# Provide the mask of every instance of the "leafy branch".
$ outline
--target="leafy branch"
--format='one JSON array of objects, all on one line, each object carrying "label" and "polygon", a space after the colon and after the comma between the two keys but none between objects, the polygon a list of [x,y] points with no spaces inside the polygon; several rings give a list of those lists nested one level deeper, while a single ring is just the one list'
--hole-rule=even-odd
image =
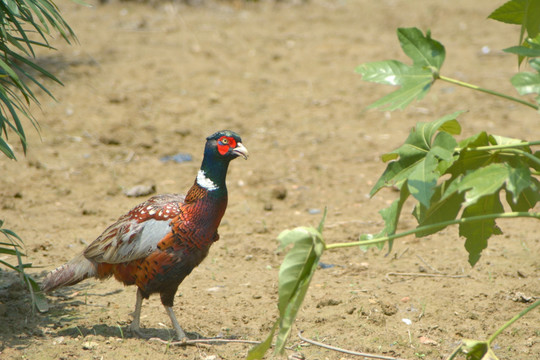
[{"label": "leafy branch", "polygon": [[327,250],[332,250],[340,248],[353,247],[362,247],[383,244],[390,241],[407,236],[419,234],[437,229],[441,226],[447,227],[453,225],[471,223],[494,219],[525,218],[535,218],[540,220],[540,213],[524,212],[512,212],[508,213],[503,213],[483,215],[451,220],[444,222],[423,226],[392,235],[379,237],[374,237],[370,234],[361,236],[364,240],[354,242],[336,243],[326,245],[324,249]]},{"label": "leafy branch", "polygon": [[463,353],[467,354],[468,357],[472,359],[489,360],[494,360],[498,359],[491,348],[494,339],[510,326],[529,312],[540,305],[540,300],[537,301],[523,310],[498,329],[489,337],[487,341],[481,341],[469,339],[465,339],[462,343],[461,342],[446,360],[453,360],[458,354]]},{"label": "leafy branch", "polygon": [[434,80],[439,79],[446,82],[457,85],[474,90],[486,93],[492,95],[500,97],[532,108],[538,111],[539,107],[538,105],[519,98],[514,97],[506,94],[501,93],[497,91],[488,89],[448,77],[440,75],[434,76]]},{"label": "leafy branch", "polygon": [[[372,197],[383,188],[392,187],[399,190],[399,197],[388,207],[379,211],[384,221],[384,228],[377,234],[363,234],[356,242],[325,244],[322,233],[326,212],[317,229],[310,227],[302,227],[282,232],[278,238],[282,248],[294,244],[284,259],[279,271],[279,317],[266,340],[249,352],[248,359],[261,359],[269,348],[277,331],[275,353],[282,353],[298,310],[304,298],[323,251],[347,247],[392,246],[394,239],[410,235],[424,237],[442,230],[451,225],[459,225],[459,235],[465,238],[465,245],[471,266],[477,263],[491,236],[503,233],[496,223],[497,219],[525,218],[540,219],[540,213],[531,211],[540,200],[540,181],[534,176],[540,174],[540,151],[533,151],[534,146],[540,145],[540,141],[527,141],[489,134],[484,131],[462,140],[456,138],[461,132],[461,126],[457,119],[463,111],[457,111],[434,121],[417,123],[401,147],[381,156],[388,166],[370,191]],[[432,38],[429,31],[424,35],[418,28],[401,28],[396,31],[403,52],[412,59],[412,66],[396,60],[380,61],[360,65],[356,69],[365,81],[397,86],[397,89],[369,106],[390,110],[403,109],[413,101],[422,99],[437,79],[509,100],[539,110],[540,104],[540,1],[526,0],[512,0],[493,12],[489,18],[521,26],[520,46],[506,49],[507,52],[518,54],[519,61],[530,57],[529,65],[538,73],[521,72],[510,80],[520,95],[536,94],[535,103],[440,75],[446,54],[444,46]],[[468,360],[497,360],[490,343],[506,328],[537,306],[538,302],[523,311],[498,330],[487,341],[465,340],[448,359],[466,352]],[[403,207],[408,198],[416,202],[412,212],[418,223],[418,227],[395,234]],[[505,200],[512,212],[505,212],[501,199]]]},{"label": "leafy branch", "polygon": [[25,153],[27,148],[27,141],[21,117],[26,117],[37,130],[39,126],[30,112],[29,107],[31,103],[40,104],[29,84],[33,84],[52,98],[53,96],[37,76],[41,76],[54,82],[61,84],[59,79],[31,59],[35,57],[35,47],[54,49],[48,41],[48,36],[52,36],[52,31],[58,31],[62,37],[69,43],[71,39],[76,39],[75,35],[72,30],[62,17],[56,5],[50,0],[25,0],[19,1],[8,0],[0,2],[0,13],[2,17],[0,24],[0,151],[9,158],[16,159],[15,155],[8,141],[8,129],[18,137]]},{"label": "leafy branch", "polygon": [[[363,80],[388,85],[399,86],[399,89],[383,97],[369,106],[369,108],[381,108],[392,111],[405,108],[414,100],[421,100],[431,88],[435,81],[439,80],[513,101],[532,108],[538,110],[540,105],[540,62],[536,59],[531,59],[530,64],[538,73],[523,72],[515,75],[511,81],[520,95],[537,94],[536,103],[531,102],[479,86],[441,75],[441,70],[446,54],[444,46],[439,42],[431,38],[431,34],[428,30],[425,36],[418,28],[398,28],[397,33],[400,44],[403,50],[413,61],[413,65],[408,65],[396,60],[390,60],[366,63],[357,67],[355,71],[362,75]],[[532,55],[540,51],[540,36],[536,34],[537,38],[528,38],[526,44],[532,44],[534,52],[526,46],[517,47],[506,49],[511,53]]]},{"label": "leafy branch", "polygon": [[[40,66],[35,61],[35,48],[41,48],[54,49],[48,41],[48,37],[52,36],[53,32],[57,32],[69,43],[71,39],[76,39],[75,34],[60,14],[59,10],[52,0],[2,0],[0,4],[0,152],[11,159],[17,159],[8,139],[9,133],[14,133],[18,138],[25,154],[27,149],[27,140],[23,125],[22,118],[27,118],[37,131],[38,125],[30,111],[30,104],[40,104],[32,88],[35,86],[52,98],[53,96],[43,83],[42,78],[61,84],[55,76]],[[41,311],[45,311],[47,307],[46,299],[40,292],[39,287],[32,277],[28,276],[24,271],[32,265],[21,260],[24,255],[21,251],[22,240],[13,231],[1,228],[4,222],[0,220],[0,232],[6,238],[8,242],[0,242],[0,253],[16,257],[18,265],[14,265],[0,258],[0,264],[18,272],[30,291],[34,310],[35,306]]]},{"label": "leafy branch", "polygon": [[2,227],[4,222],[0,219],[0,234],[4,235],[5,241],[0,241],[0,254],[4,254],[16,257],[17,261],[16,266],[0,258],[0,264],[5,266],[19,273],[23,281],[24,281],[31,293],[32,305],[33,309],[37,308],[41,312],[47,311],[48,307],[47,301],[45,297],[42,293],[38,284],[32,277],[25,273],[25,269],[30,268],[32,264],[23,262],[22,257],[26,255],[21,250],[23,243],[21,238],[17,234],[10,230]]}]

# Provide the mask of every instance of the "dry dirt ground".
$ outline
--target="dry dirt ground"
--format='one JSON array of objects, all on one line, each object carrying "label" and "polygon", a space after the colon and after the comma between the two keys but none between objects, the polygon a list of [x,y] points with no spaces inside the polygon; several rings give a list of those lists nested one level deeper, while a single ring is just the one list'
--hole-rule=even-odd
[{"label": "dry dirt ground", "polygon": [[[307,2],[200,2],[191,6],[175,2],[113,2],[86,7],[64,0],[58,4],[80,41],[72,46],[55,39],[56,52],[39,52],[39,61],[63,81],[64,87],[48,84],[58,101],[40,95],[41,110],[34,110],[41,126],[41,137],[27,125],[31,148],[25,159],[18,146],[19,162],[0,159],[0,218],[23,238],[37,278],[76,255],[120,215],[144,199],[125,197],[124,190],[140,184],[155,185],[158,193],[185,192],[192,183],[201,160],[204,137],[226,127],[240,132],[251,155],[249,161],[235,160],[229,170],[229,206],[220,230],[221,236],[208,257],[180,287],[174,308],[184,329],[207,337],[222,336],[253,340],[263,340],[277,315],[277,272],[284,253],[278,253],[276,237],[283,229],[319,223],[324,206],[329,208],[325,237],[327,242],[355,241],[361,233],[377,233],[382,225],[378,211],[396,198],[396,192],[382,191],[370,200],[368,191],[385,168],[379,156],[399,146],[417,121],[429,121],[456,110],[469,110],[461,119],[464,137],[484,129],[492,133],[531,140],[539,138],[538,114],[510,103],[439,83],[425,99],[400,112],[385,113],[365,107],[392,89],[364,82],[352,71],[359,63],[394,58],[404,59],[395,34],[396,27],[415,26],[428,30],[447,47],[446,75],[514,94],[508,79],[516,70],[516,59],[499,51],[518,42],[518,28],[485,19],[498,2],[394,0],[376,1],[315,0]],[[301,353],[308,359],[351,359],[355,357],[301,343],[296,333],[346,349],[408,359],[444,359],[463,338],[485,339],[540,294],[539,222],[531,220],[499,222],[505,234],[494,238],[473,269],[455,228],[424,239],[407,238],[396,241],[392,253],[345,249],[326,253],[321,261],[332,266],[318,269],[292,332],[288,354]],[[103,282],[90,280],[50,295],[50,312],[33,315],[23,288],[8,271],[0,271],[0,359],[242,359],[251,345],[239,344],[176,347],[132,337],[127,330],[135,301],[135,289],[110,280]],[[501,359],[540,360],[540,312],[535,310],[501,335],[493,346]],[[156,295],[143,304],[142,327],[148,334],[169,340],[171,324]],[[193,162],[162,162],[159,158],[176,153],[191,154]],[[396,275],[391,273],[467,275],[463,277],[427,277]],[[414,228],[414,221],[405,214],[400,229]]]}]

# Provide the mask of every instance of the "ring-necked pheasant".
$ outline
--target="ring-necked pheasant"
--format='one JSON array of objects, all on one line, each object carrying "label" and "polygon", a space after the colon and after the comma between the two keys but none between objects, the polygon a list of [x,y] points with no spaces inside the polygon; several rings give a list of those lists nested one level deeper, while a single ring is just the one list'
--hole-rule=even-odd
[{"label": "ring-necked pheasant", "polygon": [[113,276],[126,285],[134,285],[138,287],[133,321],[130,327],[133,332],[142,337],[139,326],[142,301],[154,293],[158,293],[179,339],[186,337],[176,318],[172,307],[175,294],[180,283],[207,255],[211,244],[219,239],[217,230],[227,206],[226,176],[229,162],[240,156],[247,159],[249,153],[242,143],[239,135],[231,131],[225,130],[215,133],[207,138],[202,164],[193,185],[185,196],[176,194],[165,194],[152,197],[134,208],[111,225],[78,256],[66,264],[50,272],[42,284],[42,290],[47,292],[63,286],[73,285],[89,277],[103,279]]}]

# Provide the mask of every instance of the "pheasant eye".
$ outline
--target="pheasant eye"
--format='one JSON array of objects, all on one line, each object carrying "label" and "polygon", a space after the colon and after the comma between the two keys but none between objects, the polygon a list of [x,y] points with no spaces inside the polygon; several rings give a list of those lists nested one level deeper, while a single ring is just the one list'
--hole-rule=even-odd
[{"label": "pheasant eye", "polygon": [[218,140],[218,144],[217,145],[218,151],[221,155],[225,155],[229,150],[229,139],[225,137],[222,137],[222,138]]}]

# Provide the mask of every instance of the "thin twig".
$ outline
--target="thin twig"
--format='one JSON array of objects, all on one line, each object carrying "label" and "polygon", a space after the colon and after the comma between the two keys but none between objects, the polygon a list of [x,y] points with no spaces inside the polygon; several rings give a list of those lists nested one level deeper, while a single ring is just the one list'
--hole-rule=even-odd
[{"label": "thin twig", "polygon": [[434,272],[438,274],[443,274],[443,273],[432,266],[424,260],[421,256],[417,255],[417,256],[422,262],[423,263],[428,267]]},{"label": "thin twig", "polygon": [[340,226],[344,225],[353,224],[371,225],[383,223],[382,222],[378,222],[359,220],[347,220],[349,221],[344,221],[336,222],[331,224],[325,225],[325,228],[331,228]]},{"label": "thin twig", "polygon": [[405,276],[434,277],[440,277],[459,278],[467,278],[471,276],[469,275],[457,275],[439,274],[435,274],[415,273],[406,273],[394,272],[390,272],[386,274],[386,276],[390,275],[399,276]]},{"label": "thin twig", "polygon": [[298,331],[298,336],[301,340],[307,343],[321,347],[331,350],[340,352],[345,353],[351,355],[361,356],[369,358],[385,360],[404,360],[398,358],[390,357],[379,355],[364,353],[357,352],[339,348],[309,339],[306,338],[301,335],[302,331]]},{"label": "thin twig", "polygon": [[200,344],[205,344],[228,343],[235,343],[254,344],[256,345],[262,343],[259,341],[246,340],[238,339],[230,339],[216,338],[194,339],[186,339],[178,341],[169,341],[163,340],[159,338],[150,338],[149,341],[157,341],[164,344],[176,346],[176,345],[180,346],[184,346]]},{"label": "thin twig", "polygon": [[400,259],[404,254],[408,252],[409,248],[410,247],[406,247],[399,255],[397,255],[396,259]]},{"label": "thin twig", "polygon": [[390,275],[395,276],[401,276],[422,277],[437,277],[456,278],[468,278],[471,276],[469,275],[457,275],[437,274],[413,273],[404,273],[394,272],[390,272],[385,275],[388,281],[392,282],[389,278]]}]

